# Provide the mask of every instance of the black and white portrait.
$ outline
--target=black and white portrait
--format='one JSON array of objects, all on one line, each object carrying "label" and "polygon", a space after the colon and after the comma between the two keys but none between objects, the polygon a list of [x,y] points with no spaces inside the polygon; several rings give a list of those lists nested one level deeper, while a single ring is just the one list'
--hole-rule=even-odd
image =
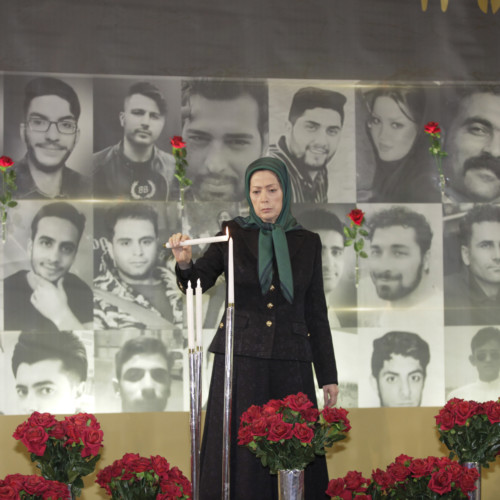
[{"label": "black and white portrait", "polygon": [[362,329],[358,332],[359,346],[358,344],[359,407],[398,407],[441,406],[444,401],[444,337],[442,327],[433,330],[421,329],[392,330],[378,329]]},{"label": "black and white portrait", "polygon": [[436,204],[416,205],[377,205],[359,205],[365,213],[365,220],[370,234],[366,249],[369,258],[360,259],[361,275],[358,291],[358,325],[363,326],[376,326],[406,330],[408,323],[419,328],[426,327],[433,328],[443,325],[442,260],[442,242],[441,205]]},{"label": "black and white portrait", "polygon": [[468,85],[447,86],[443,88],[441,97],[444,104],[444,135],[443,148],[448,154],[443,163],[448,182],[444,201],[457,203],[472,202],[493,202],[500,201],[500,151],[498,131],[500,127],[500,86],[496,83],[472,86]]},{"label": "black and white portrait", "polygon": [[250,163],[263,155],[267,148],[268,136],[268,94],[267,83],[260,81],[247,81],[200,79],[182,80],[182,109],[183,123],[182,136],[186,142],[187,158],[189,165],[189,176],[194,183],[186,194],[195,201],[244,201],[244,175],[246,168]]},{"label": "black and white portrait", "polygon": [[292,185],[292,201],[302,203],[351,202],[355,200],[354,143],[354,94],[351,88],[323,82],[307,80],[301,81],[277,80],[269,84],[270,146],[267,154],[279,158],[287,165]]},{"label": "black and white portrait", "polygon": [[444,316],[446,325],[483,325],[500,324],[500,206],[492,204],[458,204],[460,205],[446,205],[444,219],[446,265],[444,283]]},{"label": "black and white portrait", "polygon": [[178,199],[178,181],[174,178],[175,162],[171,152],[170,138],[181,133],[180,83],[178,79],[154,78],[115,78],[94,79],[94,141],[93,172],[94,197],[100,199],[118,198],[122,199],[168,201]]},{"label": "black and white portrait", "polygon": [[2,332],[2,338],[4,366],[2,372],[6,414],[30,414],[35,411],[56,414],[70,414],[80,412],[94,412],[94,381],[93,332],[88,331],[62,332]]},{"label": "black and white portrait", "polygon": [[52,202],[24,201],[10,211],[8,221],[9,238],[4,247],[5,268],[4,283],[4,330],[41,331],[83,330],[92,328],[92,303],[93,297],[91,288],[93,268],[91,255],[92,243],[92,214],[91,207],[85,203],[58,201]]},{"label": "black and white portrait", "polygon": [[186,404],[189,400],[186,392],[189,385],[187,355],[181,331],[166,330],[130,331],[110,331],[96,332],[95,350],[96,382],[96,411],[105,413],[120,412],[183,411],[189,409]]},{"label": "black and white portrait", "polygon": [[177,204],[168,204],[156,202],[127,202],[125,203],[95,204],[94,258],[95,266],[94,289],[94,326],[95,330],[116,329],[166,329],[183,328],[183,295],[177,286],[174,268],[175,264],[170,251],[163,248],[163,244],[176,229],[174,225],[170,226],[170,221],[175,221],[177,214]]},{"label": "black and white portrait", "polygon": [[10,124],[5,130],[5,148],[16,163],[17,183],[18,188],[15,195],[18,199],[87,198],[91,197],[92,116],[93,112],[92,97],[92,80],[86,77],[6,75],[4,81],[5,103],[5,122]]},{"label": "black and white portrait", "polygon": [[322,245],[323,284],[328,308],[328,317],[331,329],[357,326],[357,316],[356,312],[357,304],[355,281],[355,254],[352,246],[345,247],[344,225],[349,221],[346,216],[355,206],[347,204],[299,204],[294,209],[294,215],[300,224],[308,230],[318,233],[321,239]]},{"label": "black and white portrait", "polygon": [[434,159],[429,151],[429,140],[423,126],[429,121],[427,117],[431,108],[433,119],[437,121],[435,97],[427,88],[412,85],[384,86],[371,87],[363,85],[356,93],[356,142],[357,193],[359,201],[408,203],[441,202],[438,170]]},{"label": "black and white portrait", "polygon": [[500,397],[500,326],[459,326],[459,327],[445,327],[445,375],[446,399],[457,398],[482,402],[496,400]]}]

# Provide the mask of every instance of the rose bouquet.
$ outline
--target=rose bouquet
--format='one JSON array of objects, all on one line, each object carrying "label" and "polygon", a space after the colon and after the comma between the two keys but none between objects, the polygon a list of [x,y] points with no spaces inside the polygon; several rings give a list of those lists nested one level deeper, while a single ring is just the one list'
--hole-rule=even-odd
[{"label": "rose bouquet", "polygon": [[45,479],[37,475],[28,475],[15,474],[6,476],[4,480],[0,480],[0,500],[11,500],[15,499],[26,500],[70,500],[70,494],[67,485],[58,482]]},{"label": "rose bouquet", "polygon": [[295,395],[290,395],[282,400],[272,400],[262,406],[252,405],[241,417],[240,426],[238,434],[238,444],[246,447],[260,459],[263,466],[269,466],[271,474],[276,474],[278,470],[304,469],[318,455],[325,455],[325,447],[331,447],[334,442],[344,439],[351,427],[347,418],[347,411],[341,408],[325,408],[321,412],[314,408],[312,403],[305,394],[299,393]]},{"label": "rose bouquet", "polygon": [[134,454],[127,453],[120,459],[105,468],[98,473],[96,481],[113,499],[128,500],[151,500],[155,499],[160,500],[191,499],[192,490],[190,482],[177,467],[171,467],[165,458],[158,456],[147,458]]},{"label": "rose bouquet", "polygon": [[489,401],[481,404],[474,401],[468,401],[455,398],[448,401],[435,418],[440,436],[440,440],[450,449],[450,458],[457,457],[460,463],[471,462],[478,462],[481,466],[489,467],[489,462],[495,461],[496,457],[500,452],[500,401]]},{"label": "rose bouquet", "polygon": [[343,478],[330,480],[326,493],[336,500],[354,499],[352,500],[383,499],[388,498],[396,500],[421,499],[432,500],[443,499],[452,500],[467,499],[469,493],[475,490],[475,482],[478,477],[478,472],[474,469],[468,469],[446,457],[429,457],[422,459],[415,459],[406,455],[401,455],[384,470],[378,469],[372,472],[371,479],[363,478],[360,472],[351,471]]},{"label": "rose bouquet", "polygon": [[372,483],[370,490],[374,499],[387,498],[405,500],[412,498],[423,498],[431,500],[440,499],[456,500],[468,498],[468,493],[475,490],[475,482],[478,477],[478,472],[474,469],[469,469],[446,457],[429,457],[422,459],[415,459],[406,455],[401,455],[383,471],[378,469],[372,473]]},{"label": "rose bouquet", "polygon": [[353,209],[347,216],[351,221],[349,227],[344,225],[345,244],[343,245],[348,246],[353,245],[356,255],[355,282],[357,287],[359,283],[359,257],[363,258],[367,258],[368,256],[364,249],[364,241],[369,235],[368,231],[362,228],[365,222],[365,213],[359,209]]},{"label": "rose bouquet", "polygon": [[82,477],[92,473],[100,456],[99,452],[102,445],[103,434],[99,424],[95,417],[91,414],[81,413],[71,416],[65,417],[63,421],[58,421],[52,414],[34,412],[26,421],[19,425],[12,436],[23,443],[31,454],[31,460],[36,463],[44,478],[71,485],[72,496],[80,496],[83,485]]}]

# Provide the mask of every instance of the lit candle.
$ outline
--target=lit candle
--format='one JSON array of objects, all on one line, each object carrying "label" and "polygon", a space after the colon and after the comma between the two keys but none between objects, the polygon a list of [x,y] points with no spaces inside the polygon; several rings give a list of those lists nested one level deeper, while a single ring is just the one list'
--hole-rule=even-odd
[{"label": "lit candle", "polygon": [[197,285],[195,290],[196,302],[195,301],[196,309],[196,343],[197,347],[202,347],[202,289],[200,279],[197,279]]},{"label": "lit candle", "polygon": [[187,308],[187,318],[188,340],[188,349],[194,349],[195,345],[194,329],[193,300],[193,289],[189,280],[188,285],[186,290]]},{"label": "lit candle", "polygon": [[234,272],[233,249],[233,239],[229,237],[229,242],[228,265],[228,304],[234,304]]}]

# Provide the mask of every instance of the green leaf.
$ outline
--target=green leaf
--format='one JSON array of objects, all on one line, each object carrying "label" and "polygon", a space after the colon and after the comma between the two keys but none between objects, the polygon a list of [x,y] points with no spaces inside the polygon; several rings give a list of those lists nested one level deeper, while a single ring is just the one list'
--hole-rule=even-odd
[{"label": "green leaf", "polygon": [[18,205],[19,204],[15,201],[11,201],[7,203],[7,206],[10,207],[14,207]]},{"label": "green leaf", "polygon": [[367,257],[368,259],[368,254],[364,251],[360,251],[359,254],[359,256],[366,259]]},{"label": "green leaf", "polygon": [[369,232],[367,230],[363,229],[359,229],[359,233],[363,236],[367,237],[369,236]]}]

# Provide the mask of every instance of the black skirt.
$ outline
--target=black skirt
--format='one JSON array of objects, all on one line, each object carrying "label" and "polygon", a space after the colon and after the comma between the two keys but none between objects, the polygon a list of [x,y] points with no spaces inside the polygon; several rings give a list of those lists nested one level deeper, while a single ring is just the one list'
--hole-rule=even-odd
[{"label": "black skirt", "polygon": [[[312,367],[310,362],[262,359],[242,356],[234,356],[233,365],[233,396],[232,401],[230,478],[231,500],[278,500],[277,475],[271,475],[268,467],[263,467],[259,459],[245,447],[237,446],[237,437],[241,415],[253,404],[262,405],[273,399],[281,399],[290,394],[305,393],[317,408]],[[224,408],[224,354],[215,354],[214,362],[202,442],[201,459],[200,500],[220,500],[222,496],[223,406]],[[328,482],[328,474],[325,456],[318,456],[305,470],[305,500],[321,500],[329,498],[325,493]]]}]

